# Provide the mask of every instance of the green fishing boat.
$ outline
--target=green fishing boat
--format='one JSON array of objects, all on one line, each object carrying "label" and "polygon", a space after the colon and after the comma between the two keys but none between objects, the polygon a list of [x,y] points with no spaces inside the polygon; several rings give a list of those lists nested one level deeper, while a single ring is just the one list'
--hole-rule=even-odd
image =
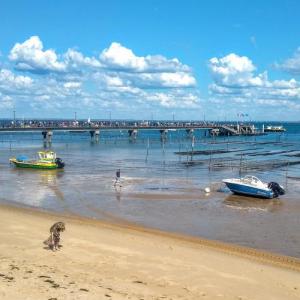
[{"label": "green fishing boat", "polygon": [[52,151],[39,151],[38,154],[38,158],[37,160],[33,160],[29,159],[25,156],[21,156],[15,157],[10,159],[10,163],[13,163],[16,167],[23,168],[44,169],[60,169],[64,168],[65,164],[61,159],[56,157],[56,153]]}]

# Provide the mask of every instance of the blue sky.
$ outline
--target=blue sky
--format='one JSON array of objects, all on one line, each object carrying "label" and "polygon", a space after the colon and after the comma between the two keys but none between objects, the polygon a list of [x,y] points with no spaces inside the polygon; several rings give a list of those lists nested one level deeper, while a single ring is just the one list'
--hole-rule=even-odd
[{"label": "blue sky", "polygon": [[10,117],[15,108],[18,117],[74,117],[74,110],[80,118],[108,118],[109,114],[114,118],[159,119],[171,119],[174,113],[175,119],[202,119],[219,120],[236,120],[239,113],[247,114],[251,120],[300,120],[300,23],[300,1],[190,1],[163,0],[159,1],[52,1],[0,1],[0,118]]}]

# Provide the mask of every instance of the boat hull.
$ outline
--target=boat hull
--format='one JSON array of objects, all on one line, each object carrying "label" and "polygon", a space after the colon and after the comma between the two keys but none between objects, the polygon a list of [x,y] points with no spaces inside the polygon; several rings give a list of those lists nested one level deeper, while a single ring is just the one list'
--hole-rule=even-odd
[{"label": "boat hull", "polygon": [[14,160],[11,160],[11,161],[16,167],[21,168],[39,169],[43,169],[47,170],[52,169],[58,169],[58,167],[56,163],[48,163],[30,162],[22,162]]},{"label": "boat hull", "polygon": [[251,196],[254,197],[270,199],[274,197],[274,194],[272,190],[266,190],[246,185],[241,185],[241,184],[225,182],[226,186],[230,189],[230,191],[236,194],[243,195]]}]

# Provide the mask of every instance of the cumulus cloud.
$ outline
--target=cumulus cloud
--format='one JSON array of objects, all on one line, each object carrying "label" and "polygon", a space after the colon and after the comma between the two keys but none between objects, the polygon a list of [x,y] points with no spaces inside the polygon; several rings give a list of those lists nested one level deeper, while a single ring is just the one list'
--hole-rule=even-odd
[{"label": "cumulus cloud", "polygon": [[169,108],[183,108],[183,109],[188,107],[193,109],[202,107],[201,106],[199,100],[199,95],[196,94],[198,93],[183,93],[182,90],[177,90],[175,91],[171,91],[167,93],[157,92],[151,93],[147,95],[146,100],[147,101],[153,101],[164,107]]},{"label": "cumulus cloud", "polygon": [[117,43],[112,43],[110,47],[106,49],[104,49],[100,56],[100,59],[106,66],[114,68],[120,68],[129,70],[144,71],[147,65],[144,57],[139,57],[134,54],[132,50],[129,49],[122,46],[121,44]]},{"label": "cumulus cloud", "polygon": [[12,97],[11,97],[7,95],[3,95],[0,91],[0,107],[3,109],[11,109],[13,106],[13,101]]},{"label": "cumulus cloud", "polygon": [[73,49],[67,49],[69,50],[65,53],[64,58],[65,59],[64,63],[68,68],[69,69],[77,70],[82,67],[86,67],[97,68],[101,67],[101,63],[94,57],[86,57],[81,53],[80,52]]},{"label": "cumulus cloud", "polygon": [[275,63],[275,67],[282,70],[287,72],[291,74],[298,75],[300,74],[300,46],[296,51],[293,56],[287,59],[282,63]]},{"label": "cumulus cloud", "polygon": [[[174,109],[179,108],[183,110],[188,110],[202,107],[201,106],[199,92],[194,90],[188,92],[183,89],[173,89],[160,91],[154,90],[147,90],[136,88],[132,88],[122,87],[120,88],[111,88],[105,91],[103,90],[98,94],[99,98],[104,99],[122,99],[122,97],[125,97],[126,101],[132,104],[136,104],[129,107],[133,108],[135,106],[165,108],[165,109],[172,108]],[[124,101],[118,101],[121,103],[126,104]],[[110,102],[106,102],[109,106]]]},{"label": "cumulus cloud", "polygon": [[15,63],[15,69],[21,71],[25,71],[37,74],[51,74],[66,82],[83,81],[91,79],[98,79],[103,84],[123,87],[125,86],[147,88],[183,88],[196,87],[196,80],[188,66],[183,64],[177,58],[169,59],[161,55],[136,56],[132,50],[125,47],[118,43],[113,43],[107,48],[100,53],[99,58],[85,56],[80,52],[74,49],[68,49],[66,53],[59,55],[52,49],[44,50],[43,44],[38,36],[34,36],[22,43],[16,43],[10,52],[9,59]]},{"label": "cumulus cloud", "polygon": [[159,55],[152,56],[148,55],[144,57],[135,55],[132,50],[125,47],[118,43],[115,42],[110,45],[110,47],[103,50],[99,57],[101,62],[108,68],[127,71],[136,72],[145,72],[149,73],[154,72],[189,72],[190,68],[186,65],[182,64],[177,58],[168,59],[163,56]]},{"label": "cumulus cloud", "polygon": [[32,85],[33,81],[30,77],[26,76],[19,75],[15,75],[14,73],[7,69],[1,69],[0,72],[0,89],[19,89],[26,88]]},{"label": "cumulus cloud", "polygon": [[179,72],[171,73],[135,73],[113,72],[104,73],[102,72],[98,72],[93,75],[93,79],[100,84],[104,84],[107,88],[112,87],[117,87],[121,88],[128,87],[146,89],[159,89],[182,88],[194,88],[196,85],[196,80],[192,74]]},{"label": "cumulus cloud", "polygon": [[59,55],[56,54],[55,50],[51,49],[45,50],[42,42],[38,36],[31,36],[29,39],[22,43],[16,43],[10,52],[9,57],[10,60],[15,63],[15,68],[18,70],[41,74],[56,73],[63,73],[66,75],[75,72],[82,71],[82,68],[97,68],[101,67],[101,62],[94,57],[86,57],[80,52],[73,49],[68,49],[66,53]]},{"label": "cumulus cloud", "polygon": [[[22,103],[27,106],[29,105],[38,110],[42,107],[50,111],[60,112],[77,107],[92,111],[97,110],[115,109],[119,111],[147,111],[154,108],[158,111],[178,108],[182,112],[191,112],[201,108],[202,102],[197,86],[196,79],[190,67],[181,62],[176,58],[168,58],[161,55],[138,55],[131,49],[127,48],[119,43],[113,43],[94,56],[86,56],[77,49],[69,48],[65,53],[58,53],[53,49],[45,49],[40,37],[34,36],[21,43],[16,43],[9,53],[9,60],[14,69],[10,69],[7,61],[2,64],[6,68],[0,68],[0,97],[1,107],[8,107],[13,103]],[[222,57],[214,57],[209,60],[208,65],[213,81],[209,86],[209,99],[214,105],[209,106],[208,110],[217,112],[225,109],[223,103],[235,103],[234,107],[254,108],[258,105],[263,107],[268,105],[272,107],[283,106],[292,110],[300,108],[300,84],[295,78],[270,80],[267,72],[258,72],[255,65],[249,57],[232,53]],[[275,67],[293,74],[300,74],[300,48],[293,56]]]},{"label": "cumulus cloud", "polygon": [[209,86],[209,90],[212,101],[222,101],[220,102],[230,101],[241,104],[256,105],[264,105],[269,102],[270,106],[275,106],[275,103],[279,103],[287,107],[295,107],[296,103],[300,102],[300,84],[293,78],[289,80],[276,80],[272,81],[268,79],[267,71],[259,74],[255,74],[256,68],[252,61],[247,56],[240,56],[233,53],[221,58],[212,58],[209,62],[209,66],[214,82]]},{"label": "cumulus cloud", "polygon": [[13,97],[14,101],[18,101],[37,109],[42,105],[48,109],[58,110],[84,106],[87,109],[104,109],[108,108],[125,109],[140,108],[144,109],[153,106],[158,108],[182,108],[182,110],[189,110],[198,106],[200,102],[196,86],[196,80],[190,67],[182,63],[176,58],[167,58],[161,55],[152,55],[138,56],[130,49],[118,43],[113,43],[96,56],[86,56],[77,49],[69,48],[65,53],[58,53],[53,49],[46,49],[38,36],[33,36],[23,42],[16,43],[10,52],[9,59],[18,75],[7,69],[0,73],[0,92],[7,97]]},{"label": "cumulus cloud", "polygon": [[265,73],[259,75],[255,77],[252,73],[257,69],[249,58],[245,56],[240,56],[232,53],[222,58],[213,57],[209,61],[209,68],[212,74],[213,78],[218,84],[230,87],[239,86],[262,86],[266,78],[267,74]]},{"label": "cumulus cloud", "polygon": [[125,74],[123,73],[119,74],[123,80],[123,81],[132,86],[135,86],[141,88],[187,88],[196,87],[196,79],[191,74],[182,72],[168,73],[162,72],[164,73],[143,73],[135,74],[129,73]]},{"label": "cumulus cloud", "polygon": [[16,69],[27,71],[46,72],[52,71],[56,71],[60,72],[65,70],[65,66],[64,63],[58,61],[58,57],[54,50],[50,49],[44,51],[42,42],[38,36],[33,36],[22,43],[16,43],[10,52],[9,59],[16,63]]}]

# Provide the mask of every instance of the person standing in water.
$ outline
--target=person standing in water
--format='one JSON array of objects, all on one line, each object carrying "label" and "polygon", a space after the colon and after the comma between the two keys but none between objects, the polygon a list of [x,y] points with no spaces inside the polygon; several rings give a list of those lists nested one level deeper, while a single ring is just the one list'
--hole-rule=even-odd
[{"label": "person standing in water", "polygon": [[116,177],[115,181],[114,186],[121,186],[120,173],[120,169],[117,169],[116,173]]}]

